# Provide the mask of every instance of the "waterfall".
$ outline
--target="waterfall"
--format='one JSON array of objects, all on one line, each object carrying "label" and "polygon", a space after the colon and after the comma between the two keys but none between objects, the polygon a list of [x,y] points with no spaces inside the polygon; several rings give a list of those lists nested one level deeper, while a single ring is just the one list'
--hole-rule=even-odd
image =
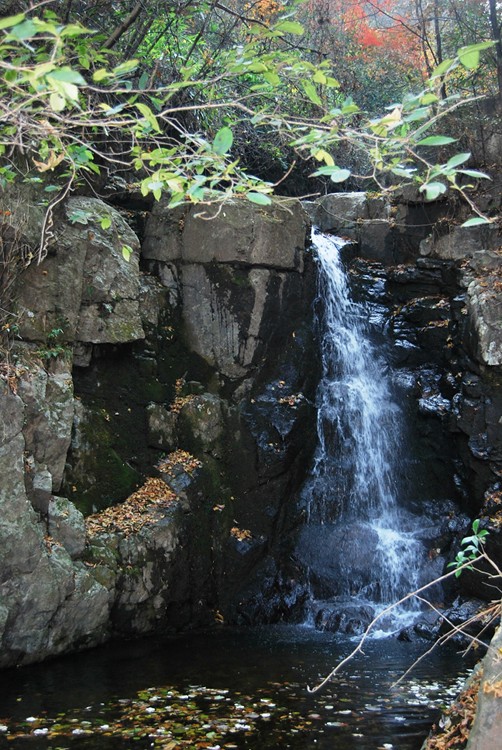
[{"label": "waterfall", "polygon": [[[307,520],[300,539],[298,557],[308,570],[310,590],[309,619],[319,627],[350,632],[359,632],[377,611],[417,587],[420,566],[424,553],[422,544],[413,537],[417,519],[399,505],[405,488],[399,473],[406,434],[403,415],[395,395],[382,334],[375,330],[369,305],[351,300],[347,276],[340,257],[343,240],[314,233],[319,269],[319,307],[318,322],[322,352],[322,375],[317,394],[317,422],[318,444],[310,477],[301,493]],[[385,623],[390,630],[410,620],[412,605]]]}]

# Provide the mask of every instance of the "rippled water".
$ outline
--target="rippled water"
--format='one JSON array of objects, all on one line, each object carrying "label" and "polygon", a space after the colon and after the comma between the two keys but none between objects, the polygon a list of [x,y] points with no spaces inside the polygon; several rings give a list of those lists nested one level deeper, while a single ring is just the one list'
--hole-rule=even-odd
[{"label": "rippled water", "polygon": [[[250,748],[264,750],[279,748],[334,750],[376,750],[380,748],[418,750],[441,706],[455,693],[468,667],[454,651],[440,651],[417,666],[410,677],[397,686],[393,684],[425,647],[390,639],[369,642],[364,656],[358,655],[332,683],[320,693],[310,695],[306,689],[353,648],[354,642],[303,627],[281,626],[239,631],[225,629],[167,640],[158,638],[124,644],[118,643],[87,653],[23,669],[6,671],[0,674],[0,724],[9,729],[0,736],[0,747],[44,749],[77,748],[96,750],[135,748]],[[134,735],[133,726],[144,727]]]}]

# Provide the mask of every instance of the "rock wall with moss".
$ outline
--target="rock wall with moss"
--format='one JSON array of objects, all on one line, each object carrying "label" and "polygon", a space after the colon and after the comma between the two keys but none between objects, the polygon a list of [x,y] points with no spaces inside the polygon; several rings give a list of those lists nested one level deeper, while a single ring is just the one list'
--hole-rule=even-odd
[{"label": "rock wall with moss", "polygon": [[56,217],[46,257],[37,264],[37,241],[44,213],[32,196],[10,191],[2,194],[2,236],[15,289],[4,325],[0,389],[0,477],[0,665],[21,664],[99,643],[110,637],[203,625],[238,616],[240,589],[268,562],[283,520],[284,508],[308,466],[314,431],[315,348],[311,333],[311,307],[315,286],[306,215],[298,202],[279,202],[261,209],[246,203],[227,204],[216,216],[198,216],[195,209],[171,211],[159,203],[149,216],[141,243],[129,224],[139,216],[85,196],[70,197]]}]

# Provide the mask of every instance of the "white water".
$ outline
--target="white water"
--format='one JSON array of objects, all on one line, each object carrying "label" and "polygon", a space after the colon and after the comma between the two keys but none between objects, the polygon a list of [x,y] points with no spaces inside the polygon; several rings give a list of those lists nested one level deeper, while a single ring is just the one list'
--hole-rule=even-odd
[{"label": "white water", "polygon": [[[413,531],[417,520],[398,506],[403,489],[400,480],[400,457],[405,448],[402,410],[396,401],[383,345],[374,344],[375,330],[369,322],[370,311],[367,305],[352,301],[345,271],[340,258],[342,240],[317,233],[313,236],[319,262],[320,335],[322,344],[322,376],[317,395],[318,416],[317,421],[318,443],[311,478],[304,490],[308,521],[300,541],[300,556],[311,572],[313,618],[321,606],[339,602],[368,607],[375,613],[417,587],[420,564],[424,554],[422,544],[414,539]],[[387,626],[390,630],[411,620],[415,604],[390,619]]]}]

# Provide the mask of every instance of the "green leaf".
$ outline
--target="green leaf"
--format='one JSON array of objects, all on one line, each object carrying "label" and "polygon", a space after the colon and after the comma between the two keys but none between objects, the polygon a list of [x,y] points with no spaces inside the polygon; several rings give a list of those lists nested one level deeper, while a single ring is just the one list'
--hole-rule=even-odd
[{"label": "green leaf", "polygon": [[56,78],[54,78],[52,74],[46,76],[47,82],[63,97],[67,100],[73,101],[77,101],[79,92],[77,87],[75,84],[59,80]]},{"label": "green leaf", "polygon": [[271,197],[263,193],[253,192],[248,192],[246,195],[247,199],[252,202],[259,205],[271,205],[272,201]]},{"label": "green leaf", "polygon": [[420,187],[420,192],[425,192],[426,200],[430,201],[434,200],[446,192],[447,188],[443,183],[437,182],[431,182],[425,184]]},{"label": "green leaf", "polygon": [[330,180],[336,183],[344,182],[351,175],[351,171],[347,169],[338,169],[330,174]]},{"label": "green leaf", "polygon": [[81,85],[85,85],[86,81],[85,80],[80,73],[74,70],[67,66],[53,70],[50,74],[51,78],[59,81]]},{"label": "green leaf", "polygon": [[446,164],[446,168],[452,169],[467,161],[471,156],[471,152],[466,152],[457,154],[450,158]]},{"label": "green leaf", "polygon": [[431,80],[438,77],[445,75],[451,69],[456,65],[454,59],[446,59],[435,68],[430,77]]},{"label": "green leaf", "polygon": [[131,59],[124,62],[114,68],[112,72],[117,77],[122,76],[135,70],[139,66],[139,61],[135,59]]},{"label": "green leaf", "polygon": [[467,69],[470,70],[477,68],[479,64],[480,52],[493,46],[495,42],[483,42],[471,45],[460,48],[457,53],[461,64]]},{"label": "green leaf", "polygon": [[217,132],[212,144],[212,148],[215,153],[219,155],[223,155],[227,153],[232,146],[233,142],[233,132],[228,126],[223,127]]},{"label": "green leaf", "polygon": [[456,141],[454,138],[440,135],[434,136],[429,136],[425,138],[417,143],[418,146],[441,146],[446,145],[452,143]]},{"label": "green leaf", "polygon": [[24,41],[36,35],[38,29],[36,24],[29,18],[21,23],[16,25],[10,32],[7,37],[8,40],[13,39],[19,41]]},{"label": "green leaf", "polygon": [[302,85],[305,92],[310,101],[317,105],[322,106],[322,101],[319,96],[316,90],[314,85],[309,81],[304,81]]},{"label": "green leaf", "polygon": [[477,170],[463,169],[457,171],[462,174],[466,174],[465,175],[479,179],[490,179],[491,181],[491,177],[485,173]]},{"label": "green leaf", "polygon": [[130,245],[124,244],[122,247],[122,255],[126,262],[129,262],[131,256],[133,252],[133,250]]},{"label": "green leaf", "polygon": [[487,218],[481,217],[474,217],[470,219],[469,219],[462,224],[461,227],[470,227],[482,225],[490,224],[490,222]]},{"label": "green leaf", "polygon": [[263,74],[263,78],[271,85],[275,87],[277,87],[281,82],[281,80],[278,74],[272,71],[268,71],[264,73]]},{"label": "green leaf", "polygon": [[438,99],[437,95],[436,95],[431,92],[427,92],[422,96],[420,98],[420,104],[424,106],[426,106],[437,102],[439,100]]},{"label": "green leaf", "polygon": [[280,31],[286,33],[298,35],[303,35],[304,31],[302,24],[292,21],[282,21],[274,26],[274,31]]},{"label": "green leaf", "polygon": [[319,70],[317,71],[316,71],[313,77],[313,81],[316,83],[323,84],[323,85],[327,83],[327,78],[325,74],[321,71]]},{"label": "green leaf", "polygon": [[337,166],[326,165],[318,168],[311,176],[329,176],[332,181],[336,183],[342,182],[346,180],[351,175],[351,171],[347,169],[343,169]]},{"label": "green leaf", "polygon": [[142,114],[145,119],[149,124],[153,130],[160,133],[161,129],[155,116],[150,108],[146,104],[142,103],[137,103],[133,106]]},{"label": "green leaf", "polygon": [[87,225],[91,216],[89,212],[82,209],[73,209],[68,217],[71,224],[78,223],[83,225]]},{"label": "green leaf", "polygon": [[110,77],[110,72],[104,68],[100,68],[93,73],[93,81],[97,82],[101,82],[105,79]]},{"label": "green leaf", "polygon": [[100,224],[102,229],[105,230],[109,228],[110,228],[111,224],[112,224],[111,217],[109,216],[105,216],[101,218]]},{"label": "green leaf", "polygon": [[63,111],[66,105],[66,99],[58,93],[54,92],[50,94],[49,101],[51,109],[56,112],[60,112]]},{"label": "green leaf", "polygon": [[0,19],[0,30],[12,27],[17,25],[21,23],[25,18],[24,12],[19,14],[2,19]]}]

